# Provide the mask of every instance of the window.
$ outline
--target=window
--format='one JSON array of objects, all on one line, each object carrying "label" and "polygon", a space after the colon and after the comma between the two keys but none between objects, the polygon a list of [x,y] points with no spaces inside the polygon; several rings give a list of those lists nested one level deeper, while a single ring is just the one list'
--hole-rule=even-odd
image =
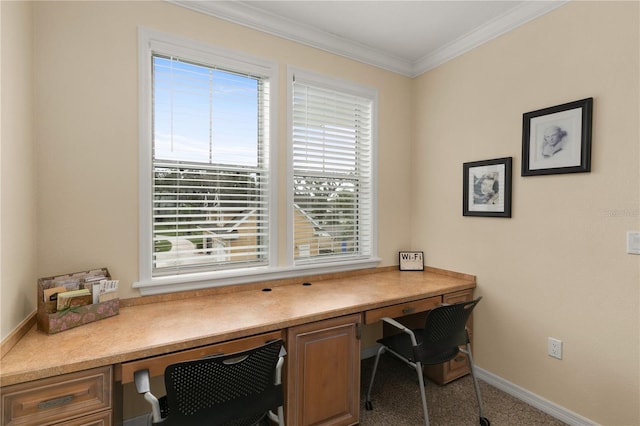
[{"label": "window", "polygon": [[224,269],[268,264],[268,158],[265,148],[269,145],[264,130],[267,126],[268,112],[265,101],[268,97],[268,79],[193,62],[179,57],[152,53],[152,114],[153,208],[152,212],[154,251],[153,262],[153,276],[182,274],[201,269]]},{"label": "window", "polygon": [[140,30],[141,63],[149,64],[141,67],[141,146],[141,284],[161,279],[172,282],[250,273],[254,270],[272,265],[272,182],[270,166],[270,141],[271,93],[274,68],[271,64],[212,47],[146,30]]},{"label": "window", "polygon": [[375,119],[376,94],[373,90],[349,83],[333,81],[301,70],[294,70],[291,74],[292,83],[291,144],[293,201],[292,205],[293,229],[293,256],[296,265],[310,265],[328,262],[340,262],[372,259],[375,254],[374,163]]},{"label": "window", "polygon": [[[291,69],[287,104],[277,105],[277,67],[274,62],[143,28],[139,32],[140,142],[139,164],[140,222],[139,281],[132,285],[145,295],[372,267],[377,266],[375,198],[376,90]],[[277,141],[276,110],[287,108],[289,141]],[[286,165],[278,183],[277,146],[288,148]],[[286,218],[279,218],[277,205],[286,207]],[[278,199],[278,187],[286,188],[286,199]]]}]

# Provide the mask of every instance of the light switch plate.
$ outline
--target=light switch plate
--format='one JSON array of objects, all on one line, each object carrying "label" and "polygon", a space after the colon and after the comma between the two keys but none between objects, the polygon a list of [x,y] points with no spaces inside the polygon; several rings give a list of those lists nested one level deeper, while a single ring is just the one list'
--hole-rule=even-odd
[{"label": "light switch plate", "polygon": [[627,231],[627,253],[632,254],[640,254],[640,232],[634,231]]}]

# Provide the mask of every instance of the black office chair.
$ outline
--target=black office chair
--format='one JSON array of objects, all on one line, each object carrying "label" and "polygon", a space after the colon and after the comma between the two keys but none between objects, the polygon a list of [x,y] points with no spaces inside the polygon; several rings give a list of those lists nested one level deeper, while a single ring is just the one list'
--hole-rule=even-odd
[{"label": "black office chair", "polygon": [[[424,425],[429,426],[429,420],[422,369],[422,365],[440,364],[452,360],[460,351],[466,354],[474,384],[479,410],[479,422],[481,426],[489,426],[490,422],[483,414],[483,410],[479,386],[475,374],[466,323],[474,308],[481,298],[471,301],[439,306],[427,312],[424,329],[417,329],[411,330],[394,320],[385,316],[382,320],[400,329],[401,333],[382,338],[378,341],[381,345],[377,353],[370,383],[366,397],[365,406],[368,411],[373,409],[370,396],[380,356],[383,352],[387,351],[416,370],[420,387],[424,418]],[[465,349],[459,348],[464,345]]]},{"label": "black office chair", "polygon": [[[282,340],[275,340],[257,348],[233,354],[215,356],[169,365],[165,370],[165,384],[167,395],[159,399],[150,393],[149,373],[147,369],[134,372],[134,378],[137,390],[151,405],[150,424],[168,426],[247,426],[259,424],[268,418],[280,426],[284,426],[283,399],[283,390],[281,382],[281,371],[286,353],[284,349]],[[271,410],[277,407],[276,414]]]}]

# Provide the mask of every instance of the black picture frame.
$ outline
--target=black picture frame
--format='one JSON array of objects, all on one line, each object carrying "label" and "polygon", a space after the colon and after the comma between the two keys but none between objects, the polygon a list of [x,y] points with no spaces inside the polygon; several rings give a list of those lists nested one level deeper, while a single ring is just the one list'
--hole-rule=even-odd
[{"label": "black picture frame", "polygon": [[424,253],[421,251],[399,251],[399,271],[424,271]]},{"label": "black picture frame", "polygon": [[512,166],[512,157],[504,157],[495,159],[463,163],[463,216],[497,217],[504,218],[511,218]]},{"label": "black picture frame", "polygon": [[523,114],[522,153],[522,165],[521,176],[527,176],[590,172],[591,168],[592,123],[593,109],[593,98],[584,99],[534,111]]}]

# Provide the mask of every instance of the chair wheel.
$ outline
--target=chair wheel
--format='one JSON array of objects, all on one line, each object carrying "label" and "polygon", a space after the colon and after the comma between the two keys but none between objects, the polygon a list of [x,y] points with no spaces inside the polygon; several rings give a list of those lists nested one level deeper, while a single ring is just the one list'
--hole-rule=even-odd
[{"label": "chair wheel", "polygon": [[371,411],[373,409],[371,401],[366,401],[365,403],[365,407],[367,411]]},{"label": "chair wheel", "polygon": [[480,426],[490,426],[490,421],[485,417],[480,417],[479,422]]}]

